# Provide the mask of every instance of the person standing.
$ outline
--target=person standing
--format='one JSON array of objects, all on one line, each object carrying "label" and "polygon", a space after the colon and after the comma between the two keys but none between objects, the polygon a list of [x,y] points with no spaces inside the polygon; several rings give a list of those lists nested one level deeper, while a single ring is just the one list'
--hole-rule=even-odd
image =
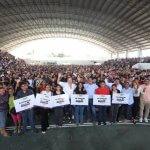
[{"label": "person standing", "polygon": [[[80,106],[82,105],[78,106],[80,105],[76,106],[75,107],[75,122],[77,125],[82,124],[83,124],[83,118],[84,120],[83,115],[85,106]],[[85,91],[84,86],[82,82],[79,82],[77,85],[76,90],[75,88],[74,94],[85,94],[88,92]]]},{"label": "person standing", "polygon": [[93,104],[93,95],[95,94],[95,90],[99,87],[94,83],[93,84],[93,80],[90,76],[90,78],[88,78],[88,83],[86,83],[85,82],[84,87],[89,97],[89,106],[87,107],[88,115],[88,119],[92,119],[91,120],[93,123],[94,126],[96,122],[96,108]]},{"label": "person standing", "polygon": [[[54,107],[55,121],[56,125],[59,127],[61,127],[63,124],[64,110],[63,111],[64,107],[65,106],[60,106],[55,108]],[[56,86],[56,89],[53,93],[54,96],[57,95],[65,94],[64,93],[62,88],[58,83]]]},{"label": "person standing", "polygon": [[[74,91],[76,87],[76,86],[73,82],[72,78],[70,77],[67,78],[67,82],[61,82],[60,79],[61,81],[61,76],[62,76],[60,72],[58,75],[57,83],[61,85],[63,89],[64,93],[69,95],[69,98],[71,98],[71,93],[72,95]],[[65,111],[66,115],[70,121],[70,123],[71,123],[74,116],[74,112],[73,108],[74,110],[73,106],[69,105],[68,105],[66,106],[65,107]]]},{"label": "person standing", "polygon": [[[98,121],[98,125],[101,125],[102,121],[105,126],[106,124],[106,116],[107,118],[106,114],[106,110],[107,106],[99,106],[99,110]],[[110,91],[109,88],[107,88],[104,81],[101,81],[100,83],[100,87],[96,89],[95,94],[100,95],[110,95]]]},{"label": "person standing", "polygon": [[21,130],[21,113],[16,113],[16,112],[14,104],[15,96],[14,95],[14,91],[11,87],[8,91],[9,93],[9,111],[15,125],[15,129],[14,131],[15,135],[16,133],[20,134]]},{"label": "person standing", "polygon": [[105,84],[111,89],[113,84],[115,84],[116,85],[118,90],[121,92],[122,90],[122,84],[121,86],[119,78],[116,78],[114,81],[114,83],[109,83],[107,77],[105,80]]},{"label": "person standing", "polygon": [[6,126],[6,122],[8,110],[8,94],[5,90],[4,87],[0,87],[0,131],[1,135],[5,136],[3,137],[8,137],[9,135],[5,128]]},{"label": "person standing", "polygon": [[[29,118],[29,121],[32,131],[36,133],[37,131],[36,127],[35,129],[34,117],[34,113],[32,107],[31,109],[25,110],[21,112],[22,116],[22,119],[23,123],[22,121],[23,126],[23,130],[21,134],[24,134],[26,132],[27,128],[27,121]],[[24,97],[29,96],[34,94],[32,90],[28,89],[28,87],[26,83],[27,82],[22,82],[20,83],[21,89],[21,90],[17,92],[16,99],[19,99]]]},{"label": "person standing", "polygon": [[123,105],[124,115],[125,119],[130,120],[132,120],[132,108],[134,103],[133,96],[134,92],[133,88],[130,87],[129,82],[126,81],[125,83],[125,87],[123,88],[122,93],[127,94],[129,95],[129,99],[128,104]]},{"label": "person standing", "polygon": [[134,96],[133,94],[134,98],[133,96],[134,102],[132,111],[133,115],[133,123],[136,124],[136,120],[135,120],[138,115],[139,111],[140,106],[139,108],[140,102],[140,98],[141,90],[142,90],[138,83],[139,82],[133,82],[133,86]]},{"label": "person standing", "polygon": [[[49,109],[47,108],[41,108],[41,126],[42,134],[45,134],[47,129],[49,126],[49,120],[48,122],[49,118],[48,115]],[[45,90],[40,92],[42,93],[41,94],[45,95],[49,97],[52,96],[51,87],[48,83],[45,87]]]},{"label": "person standing", "polygon": [[[144,115],[144,120],[147,124],[148,122],[148,118],[150,107],[150,81],[147,79],[145,79],[144,84],[140,86],[142,90],[141,93],[142,93],[140,99],[140,117],[139,122],[143,122],[143,117]],[[145,113],[143,116],[144,108],[145,109]]]},{"label": "person standing", "polygon": [[[120,105],[118,104],[111,104],[111,121],[112,125],[114,122],[115,124],[117,120],[117,116]],[[117,85],[115,84],[113,84],[111,90],[112,88],[111,93],[111,101],[113,97],[113,94],[116,94],[121,92],[117,89]]]}]

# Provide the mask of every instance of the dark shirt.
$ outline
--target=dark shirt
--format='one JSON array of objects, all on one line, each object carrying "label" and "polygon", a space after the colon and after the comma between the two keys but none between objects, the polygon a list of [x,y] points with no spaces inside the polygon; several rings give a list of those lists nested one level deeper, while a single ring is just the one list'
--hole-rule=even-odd
[{"label": "dark shirt", "polygon": [[53,96],[58,95],[65,94],[62,90],[60,94],[55,93],[57,92],[55,90],[53,93]]},{"label": "dark shirt", "polygon": [[80,91],[78,91],[80,90],[76,88],[74,92],[76,94],[87,94],[87,93],[84,89]]},{"label": "dark shirt", "polygon": [[1,96],[0,97],[0,111],[7,110],[8,110],[8,93],[6,91],[5,94]]},{"label": "dark shirt", "polygon": [[[111,90],[110,94],[111,96],[111,102],[112,100],[113,92]],[[117,89],[117,93],[120,93],[120,90]]]},{"label": "dark shirt", "polygon": [[16,100],[17,99],[21,98],[32,95],[33,94],[34,94],[32,90],[29,89],[25,92],[24,92],[21,90],[17,92]]}]

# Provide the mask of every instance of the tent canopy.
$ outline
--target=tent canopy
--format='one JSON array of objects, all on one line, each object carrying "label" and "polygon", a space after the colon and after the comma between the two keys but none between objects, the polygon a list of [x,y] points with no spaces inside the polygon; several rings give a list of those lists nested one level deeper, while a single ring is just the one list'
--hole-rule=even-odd
[{"label": "tent canopy", "polygon": [[138,63],[133,66],[132,67],[133,69],[146,70],[150,69],[150,63]]}]

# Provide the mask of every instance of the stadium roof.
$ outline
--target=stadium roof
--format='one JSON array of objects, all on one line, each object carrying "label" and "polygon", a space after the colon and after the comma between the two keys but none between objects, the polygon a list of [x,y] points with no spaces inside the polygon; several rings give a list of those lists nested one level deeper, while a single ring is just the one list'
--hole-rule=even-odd
[{"label": "stadium roof", "polygon": [[89,41],[100,45],[105,47],[111,52],[129,51],[139,49],[146,49],[150,48],[150,0],[0,0],[0,48],[7,51],[14,47],[26,42],[38,39],[53,37],[64,37],[75,38]]}]

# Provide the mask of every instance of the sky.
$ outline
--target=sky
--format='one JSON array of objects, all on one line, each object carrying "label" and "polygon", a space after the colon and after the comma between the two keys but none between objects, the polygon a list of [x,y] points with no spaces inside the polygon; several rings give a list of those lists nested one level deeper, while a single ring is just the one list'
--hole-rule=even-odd
[{"label": "sky", "polygon": [[64,38],[49,38],[51,39],[46,39],[33,41],[23,44],[20,46],[12,50],[13,51],[9,52],[17,57],[25,59],[38,60],[50,60],[48,59],[55,60],[60,59],[59,57],[55,57],[61,54],[63,54],[66,56],[62,59],[67,60],[98,60],[100,59],[105,60],[109,58],[110,58],[110,53],[104,49],[104,48],[92,43],[86,41],[74,39]]}]

